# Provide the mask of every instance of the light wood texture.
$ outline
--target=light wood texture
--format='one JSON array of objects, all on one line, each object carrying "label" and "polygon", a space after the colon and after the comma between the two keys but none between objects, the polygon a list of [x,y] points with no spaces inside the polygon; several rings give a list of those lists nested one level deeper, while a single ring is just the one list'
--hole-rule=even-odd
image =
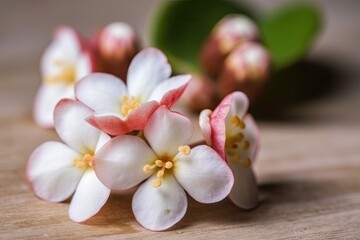
[{"label": "light wood texture", "polygon": [[[319,38],[309,59],[319,59],[340,70],[339,79],[340,85],[333,94],[324,98],[294,106],[289,112],[292,120],[272,121],[260,121],[261,139],[261,152],[254,166],[259,180],[261,204],[253,211],[244,211],[237,208],[227,199],[215,204],[203,205],[189,199],[189,207],[183,220],[170,230],[158,233],[147,231],[136,222],[131,210],[132,192],[112,195],[100,213],[84,224],[73,223],[67,216],[68,203],[55,204],[39,200],[33,195],[25,177],[25,167],[28,156],[40,144],[45,141],[58,139],[54,131],[39,129],[31,119],[31,105],[39,83],[38,65],[39,57],[49,41],[52,29],[58,24],[66,23],[88,32],[96,27],[111,21],[125,20],[142,31],[146,28],[146,16],[158,1],[64,1],[60,2],[36,1],[23,2],[9,1],[2,2],[0,18],[1,39],[0,50],[0,226],[0,239],[40,239],[44,238],[67,239],[95,238],[104,239],[134,238],[139,239],[187,239],[191,238],[208,239],[360,239],[360,83],[360,49],[359,45],[360,33],[358,27],[360,5],[358,1],[315,1],[323,8],[327,23],[322,34]],[[279,1],[257,1],[254,5],[258,4],[266,10]],[[82,17],[76,15],[81,10]]]}]

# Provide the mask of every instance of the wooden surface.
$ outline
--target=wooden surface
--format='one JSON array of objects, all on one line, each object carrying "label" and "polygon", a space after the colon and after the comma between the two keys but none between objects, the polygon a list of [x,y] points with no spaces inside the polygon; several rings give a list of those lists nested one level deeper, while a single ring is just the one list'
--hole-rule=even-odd
[{"label": "wooden surface", "polygon": [[[190,238],[209,239],[360,239],[360,93],[360,54],[359,1],[316,1],[324,11],[326,24],[308,59],[322,63],[336,72],[337,88],[323,97],[287,107],[286,117],[276,118],[271,121],[259,121],[261,133],[261,151],[254,168],[259,180],[261,199],[259,207],[252,211],[244,211],[237,208],[226,199],[218,204],[202,205],[190,199],[187,214],[174,228],[164,232],[156,233],[145,230],[135,221],[131,209],[131,192],[113,195],[99,214],[84,224],[73,223],[67,216],[68,203],[53,204],[39,200],[32,193],[24,178],[26,160],[34,148],[44,141],[58,139],[53,131],[40,129],[33,122],[31,116],[31,106],[39,81],[38,64],[41,53],[49,42],[52,29],[60,23],[69,24],[88,33],[97,26],[116,20],[125,20],[143,32],[146,27],[146,18],[158,1],[102,1],[102,5],[95,1],[21,1],[1,1],[0,6],[0,180],[0,239],[39,239],[44,238],[67,239],[92,238],[109,239],[129,238],[156,239],[186,239]],[[267,10],[280,1],[255,1],[255,5]],[[81,10],[82,17],[75,15]]]}]

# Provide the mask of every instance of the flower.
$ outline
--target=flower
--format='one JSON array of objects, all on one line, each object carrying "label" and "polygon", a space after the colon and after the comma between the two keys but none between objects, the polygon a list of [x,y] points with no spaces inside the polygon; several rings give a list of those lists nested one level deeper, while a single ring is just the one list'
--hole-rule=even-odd
[{"label": "flower", "polygon": [[134,58],[130,64],[127,76],[127,86],[119,79],[112,75],[101,73],[90,74],[77,83],[75,90],[75,95],[78,100],[95,110],[95,113],[86,120],[94,126],[111,135],[120,135],[135,130],[142,130],[151,114],[161,105],[165,105],[171,107],[178,99],[185,89],[191,77],[190,75],[180,75],[169,78],[171,72],[171,68],[164,54],[160,51],[154,48],[147,48],[138,53]]},{"label": "flower", "polygon": [[34,119],[37,124],[42,127],[49,128],[54,126],[53,114],[55,106],[61,98],[74,98],[74,88],[75,82],[92,71],[94,67],[91,56],[90,51],[87,47],[83,39],[70,27],[61,27],[56,30],[53,42],[51,44],[44,53],[41,60],[41,69],[42,83],[39,89],[34,103],[33,112]]},{"label": "flower", "polygon": [[84,118],[91,114],[91,110],[79,102],[68,99],[63,99],[56,105],[54,117],[55,128],[59,136],[64,143],[49,141],[44,143],[34,150],[28,160],[26,172],[28,180],[34,192],[38,197],[47,201],[56,202],[64,201],[74,193],[69,208],[69,216],[73,221],[80,222],[86,220],[98,212],[108,199],[110,192],[97,178],[93,169],[93,155],[110,137],[87,123]]},{"label": "flower", "polygon": [[191,149],[188,144],[193,134],[193,125],[189,119],[178,113],[172,112],[165,106],[160,106],[152,115],[145,126],[144,133],[147,143],[139,137],[128,135],[117,136],[104,145],[94,156],[94,169],[100,180],[108,187],[115,190],[122,190],[130,188],[144,181],[140,186],[133,197],[132,206],[134,214],[138,222],[146,228],[157,231],[167,229],[179,221],[185,214],[187,207],[187,201],[185,191],[196,200],[203,203],[211,203],[219,201],[226,197],[230,191],[233,184],[233,176],[228,166],[213,149],[205,145],[201,145]]},{"label": "flower", "polygon": [[256,179],[252,168],[252,164],[256,156],[259,145],[259,131],[252,117],[248,114],[246,114],[248,106],[248,100],[245,94],[241,92],[235,92],[226,96],[214,111],[206,109],[200,113],[199,123],[204,137],[207,143],[211,146],[226,160],[233,172],[235,181],[229,196],[233,203],[242,208],[249,209],[254,208],[258,202],[258,193]]}]

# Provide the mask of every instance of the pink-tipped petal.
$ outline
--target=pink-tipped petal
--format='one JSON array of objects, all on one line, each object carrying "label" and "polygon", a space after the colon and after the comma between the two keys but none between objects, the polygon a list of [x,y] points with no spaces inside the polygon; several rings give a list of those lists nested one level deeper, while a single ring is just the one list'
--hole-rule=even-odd
[{"label": "pink-tipped petal", "polygon": [[202,134],[206,142],[209,146],[212,146],[212,142],[211,135],[212,134],[210,121],[210,117],[212,113],[212,111],[208,109],[205,109],[200,113],[199,118],[199,123]]},{"label": "pink-tipped petal", "polygon": [[166,57],[160,50],[153,48],[146,48],[137,54],[133,59],[129,67],[127,79],[128,90],[130,95],[138,97],[144,102],[148,100],[154,90],[159,84],[170,76],[171,72],[171,68],[168,62]]},{"label": "pink-tipped petal", "polygon": [[57,105],[55,109],[54,120],[55,124],[55,128],[59,136],[66,144],[70,146],[74,149],[84,154],[89,153],[93,154],[97,145],[100,134],[100,130],[97,129],[90,125],[85,119],[94,112],[79,101],[68,99],[62,99]]},{"label": "pink-tipped petal", "polygon": [[87,119],[88,122],[97,128],[113,136],[123,135],[134,130],[143,130],[149,118],[152,114],[160,105],[155,101],[150,101],[152,102],[147,102],[141,105],[137,108],[131,111],[128,116],[124,119],[122,119],[118,116],[113,115],[109,114],[98,114],[89,116]]},{"label": "pink-tipped petal", "polygon": [[82,222],[88,219],[98,213],[102,207],[106,202],[110,194],[110,190],[103,185],[99,180],[95,174],[94,170],[88,170],[82,177],[78,185],[69,207],[69,216],[73,221],[78,222]]},{"label": "pink-tipped petal", "polygon": [[201,145],[192,149],[189,155],[186,155],[180,152],[176,157],[174,173],[177,180],[186,191],[197,201],[204,203],[212,203],[220,201],[228,195],[234,183],[234,177],[229,167],[217,153],[211,148],[205,145]]},{"label": "pink-tipped petal", "polygon": [[191,75],[178,75],[160,83],[154,90],[149,99],[150,100],[154,100],[158,102],[162,105],[165,105],[169,107],[169,108],[173,106],[176,102],[179,99],[186,88],[191,78]]},{"label": "pink-tipped petal", "polygon": [[240,162],[231,160],[232,159],[228,158],[228,163],[233,172],[235,181],[232,189],[229,195],[230,200],[236,205],[241,208],[247,209],[251,209],[257,206],[258,202],[258,188],[255,176],[253,171],[251,167],[244,167]]},{"label": "pink-tipped petal", "polygon": [[33,116],[35,123],[41,127],[50,128],[54,127],[54,109],[57,103],[63,98],[74,98],[73,87],[67,84],[48,84],[50,85],[45,84],[40,87],[37,93],[33,108]]},{"label": "pink-tipped petal", "polygon": [[66,200],[74,192],[83,173],[84,172],[76,168],[73,164],[73,160],[81,156],[80,154],[62,143],[56,142],[45,142],[33,151],[27,163],[27,168],[26,170],[27,178],[35,194],[40,198],[48,201],[59,202]]},{"label": "pink-tipped petal", "polygon": [[144,134],[150,145],[155,152],[159,156],[163,156],[167,155],[171,157],[175,155],[178,151],[179,146],[186,145],[190,143],[191,138],[193,134],[193,126],[190,120],[184,116],[178,113],[172,112],[164,105],[162,105],[153,113],[149,120],[144,130]]},{"label": "pink-tipped petal", "polygon": [[101,148],[94,156],[94,168],[97,175],[100,180],[104,185],[113,190],[123,190],[135,186],[150,176],[150,173],[145,173],[142,168],[147,164],[153,163],[157,158],[157,157],[144,141],[138,137],[127,135],[119,136],[112,139]]},{"label": "pink-tipped petal", "polygon": [[149,179],[141,185],[133,197],[132,206],[135,217],[142,226],[150,230],[157,231],[168,229],[182,219],[185,214],[187,207],[187,201],[185,192],[172,175],[168,175],[163,181],[160,187],[155,188],[152,184],[156,176]]},{"label": "pink-tipped petal", "polygon": [[126,86],[121,80],[116,77],[109,74],[101,73],[93,73],[80,80],[75,87],[75,95],[77,99],[94,110],[96,112],[101,111],[105,111],[117,113],[119,112],[120,106],[121,97],[127,94]]}]

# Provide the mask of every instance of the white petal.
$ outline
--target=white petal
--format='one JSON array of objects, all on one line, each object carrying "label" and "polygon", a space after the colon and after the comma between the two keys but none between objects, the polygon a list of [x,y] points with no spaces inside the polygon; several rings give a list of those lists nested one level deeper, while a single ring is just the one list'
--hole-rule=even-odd
[{"label": "white petal", "polygon": [[90,55],[87,53],[80,53],[78,57],[76,63],[76,80],[79,80],[84,77],[91,73],[93,69],[92,62]]},{"label": "white petal", "polygon": [[184,116],[178,113],[172,112],[165,106],[163,105],[156,110],[151,116],[147,123],[144,130],[144,134],[150,145],[157,155],[161,157],[166,155],[170,157],[174,156],[178,151],[178,147],[180,146],[189,144],[193,133],[193,126],[190,120]]},{"label": "white petal", "polygon": [[212,113],[212,111],[208,109],[203,109],[205,110],[202,110],[199,116],[199,123],[202,134],[207,144],[210,146],[212,145],[211,134],[212,134],[210,121],[210,117]]},{"label": "white petal", "polygon": [[155,176],[149,179],[141,185],[133,197],[132,206],[135,217],[140,224],[149,230],[158,231],[164,230],[172,226],[182,219],[185,214],[187,207],[187,201],[185,192],[172,175],[168,175],[163,181],[162,185],[156,188],[152,186],[152,182],[155,178]]},{"label": "white petal", "polygon": [[[149,99],[149,101],[154,100],[160,103],[164,100],[162,99],[169,94],[172,101],[168,101],[171,103],[169,105],[165,104],[169,107],[171,107],[181,95],[190,79],[191,79],[191,75],[177,75],[179,76],[172,77],[160,83],[159,84],[154,90],[151,95]],[[175,90],[180,89],[179,92]],[[172,99],[175,98],[175,101]],[[183,89],[180,88],[183,87]]]},{"label": "white petal", "polygon": [[246,127],[244,131],[244,135],[247,140],[249,141],[250,145],[249,149],[247,151],[247,155],[246,157],[251,159],[252,162],[254,162],[256,158],[257,154],[259,150],[260,140],[260,136],[259,130],[254,120],[250,114],[247,114],[244,118],[244,120]]},{"label": "white petal", "polygon": [[60,138],[68,145],[80,152],[84,154],[88,153],[92,155],[95,151],[98,141],[100,135],[100,131],[88,123],[88,122],[84,119],[94,112],[83,104],[77,101],[68,99],[62,99],[56,107],[54,116],[55,128]]},{"label": "white petal", "polygon": [[234,176],[234,184],[232,189],[229,195],[230,200],[239,207],[246,209],[251,209],[257,206],[258,202],[258,188],[255,176],[251,167],[244,168],[240,162],[234,161],[228,156],[228,163],[233,172]]},{"label": "white petal", "polygon": [[91,108],[96,112],[110,112],[119,113],[121,97],[127,94],[125,85],[122,80],[116,77],[109,74],[101,73],[94,73],[85,77],[76,84],[75,89],[75,94],[76,98]]},{"label": "white petal", "polygon": [[110,194],[110,190],[103,185],[98,179],[93,170],[87,170],[83,176],[80,181],[73,197],[70,204],[69,211],[69,216],[73,221],[78,222],[82,222],[88,219],[98,213],[102,207],[106,202]]},{"label": "white petal", "polygon": [[57,142],[46,142],[35,149],[28,160],[26,172],[28,181],[31,185],[33,190],[38,197],[48,201],[59,202],[66,200],[74,191],[83,173],[73,165],[73,160],[81,156],[81,155],[64,144]]},{"label": "white petal", "polygon": [[170,76],[171,72],[171,68],[168,62],[166,57],[160,50],[153,48],[146,48],[137,54],[132,61],[129,67],[127,79],[127,83],[129,94],[132,96],[140,97],[143,102],[147,101],[154,90],[159,84]]},{"label": "white petal", "polygon": [[152,164],[158,158],[142,139],[138,137],[127,135],[122,136],[119,136],[112,139],[101,148],[94,156],[94,168],[98,177],[104,184],[104,185],[113,190],[124,190],[132,187],[149,177],[151,173],[145,173],[142,168],[147,164]]},{"label": "white petal", "polygon": [[56,105],[61,99],[66,98],[74,98],[74,86],[66,84],[43,84],[39,89],[36,96],[34,104],[33,113],[34,120],[39,127],[49,128],[54,127],[54,110]]},{"label": "white petal", "polygon": [[211,148],[205,145],[201,145],[192,149],[189,155],[187,155],[180,153],[175,157],[176,159],[174,169],[174,174],[177,180],[188,193],[196,200],[203,203],[210,203],[217,202],[225,198],[229,193],[233,185],[234,179],[230,169],[224,160]]},{"label": "white petal", "polygon": [[109,141],[111,140],[111,137],[105,133],[103,132],[101,132],[99,137],[97,145],[95,151],[96,152],[102,147]]},{"label": "white petal", "polygon": [[231,106],[230,110],[228,114],[229,117],[236,115],[240,117],[241,118],[243,118],[246,113],[248,109],[249,103],[247,96],[242,92],[238,92],[234,92],[233,93],[228,95],[228,97],[231,97]]}]

